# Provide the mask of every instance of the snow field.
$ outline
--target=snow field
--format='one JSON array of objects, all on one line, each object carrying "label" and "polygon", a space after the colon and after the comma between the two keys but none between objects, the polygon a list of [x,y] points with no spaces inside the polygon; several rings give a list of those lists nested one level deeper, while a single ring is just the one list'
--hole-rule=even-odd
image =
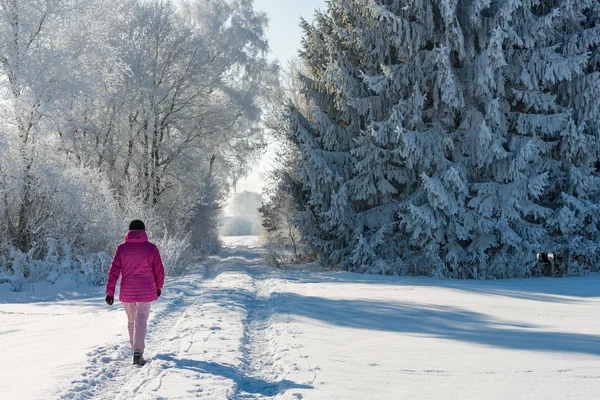
[{"label": "snow field", "polygon": [[442,281],[414,278],[396,278],[337,273],[290,276],[287,296],[294,322],[301,328],[303,351],[319,370],[314,389],[306,398],[315,399],[585,399],[600,398],[600,310],[598,278],[576,279],[545,279],[486,282]]},{"label": "snow field", "polygon": [[[49,390],[83,368],[91,360],[99,357],[113,357],[115,352],[112,347],[101,350],[96,349],[99,343],[116,342],[121,339],[114,328],[122,323],[122,316],[114,309],[108,310],[95,289],[91,295],[83,289],[81,293],[70,293],[65,290],[74,286],[73,282],[58,282],[53,288],[48,285],[34,285],[36,295],[33,302],[29,285],[20,293],[4,291],[0,293],[0,399],[45,399],[51,397]],[[95,381],[82,382],[83,390],[95,384]],[[89,356],[85,353],[92,351]]]},{"label": "snow field", "polygon": [[162,298],[152,306],[146,353],[148,364],[143,367],[133,366],[126,331],[126,317],[121,305],[108,307],[103,303],[102,288],[91,288],[89,293],[61,291],[61,296],[52,295],[52,286],[37,287],[35,300],[27,293],[0,293],[0,372],[0,397],[14,399],[295,399],[589,399],[600,398],[600,277],[495,281],[457,281],[279,270],[265,266],[260,248],[237,237],[223,251],[183,277],[168,281]]}]

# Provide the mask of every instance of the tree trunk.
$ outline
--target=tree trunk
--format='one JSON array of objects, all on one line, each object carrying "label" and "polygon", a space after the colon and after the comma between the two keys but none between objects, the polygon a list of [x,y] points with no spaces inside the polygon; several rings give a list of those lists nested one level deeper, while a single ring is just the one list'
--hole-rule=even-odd
[{"label": "tree trunk", "polygon": [[298,256],[296,243],[294,237],[293,238],[292,228],[290,225],[288,229],[288,234],[292,242],[294,251],[294,259],[297,260],[298,260]]}]

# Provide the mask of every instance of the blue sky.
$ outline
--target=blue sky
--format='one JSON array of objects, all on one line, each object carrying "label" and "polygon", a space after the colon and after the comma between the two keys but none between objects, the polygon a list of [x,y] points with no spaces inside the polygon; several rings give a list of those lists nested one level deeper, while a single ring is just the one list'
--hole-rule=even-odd
[{"label": "blue sky", "polygon": [[[285,66],[288,60],[297,57],[297,51],[300,47],[302,32],[299,26],[301,17],[310,22],[312,21],[315,9],[326,10],[325,0],[254,0],[254,9],[266,12],[269,18],[269,26],[267,34],[271,49],[271,56],[280,60],[280,65]],[[268,171],[272,163],[272,155],[276,149],[270,148],[252,173],[245,179],[237,183],[236,192],[251,191],[260,192],[262,188],[262,182],[260,175]]]},{"label": "blue sky", "polygon": [[254,3],[255,10],[265,11],[269,17],[269,27],[267,34],[273,57],[281,60],[282,65],[285,65],[285,61],[296,56],[297,50],[300,46],[301,35],[302,33],[299,24],[301,17],[308,21],[312,21],[315,9],[319,9],[324,10],[326,7],[325,0],[255,0]]}]

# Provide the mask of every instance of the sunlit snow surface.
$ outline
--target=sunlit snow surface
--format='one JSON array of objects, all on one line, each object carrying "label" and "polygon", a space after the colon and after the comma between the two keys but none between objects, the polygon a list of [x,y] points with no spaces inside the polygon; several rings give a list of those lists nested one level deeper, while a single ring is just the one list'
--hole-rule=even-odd
[{"label": "sunlit snow surface", "polygon": [[310,272],[277,270],[266,266],[256,237],[225,238],[226,246],[220,254],[195,267],[185,276],[167,281],[163,297],[153,306],[146,353],[149,363],[144,367],[132,366],[126,336],[125,314],[120,305],[105,306],[103,288],[77,287],[71,280],[62,280],[53,285],[27,285],[21,293],[9,292],[8,285],[0,286],[0,399],[266,399],[600,399],[600,277],[479,282],[369,276],[334,272]]}]

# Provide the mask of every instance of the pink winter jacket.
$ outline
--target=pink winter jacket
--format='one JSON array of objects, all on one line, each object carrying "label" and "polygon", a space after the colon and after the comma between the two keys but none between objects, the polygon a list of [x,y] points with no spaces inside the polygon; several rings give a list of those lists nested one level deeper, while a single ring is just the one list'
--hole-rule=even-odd
[{"label": "pink winter jacket", "polygon": [[149,242],[145,230],[129,230],[125,237],[125,241],[118,246],[114,255],[108,274],[108,281],[106,287],[106,294],[114,296],[117,280],[121,277],[119,300],[123,302],[150,302],[157,299],[157,289],[162,289],[164,282],[164,269],[158,249],[153,243]]}]

